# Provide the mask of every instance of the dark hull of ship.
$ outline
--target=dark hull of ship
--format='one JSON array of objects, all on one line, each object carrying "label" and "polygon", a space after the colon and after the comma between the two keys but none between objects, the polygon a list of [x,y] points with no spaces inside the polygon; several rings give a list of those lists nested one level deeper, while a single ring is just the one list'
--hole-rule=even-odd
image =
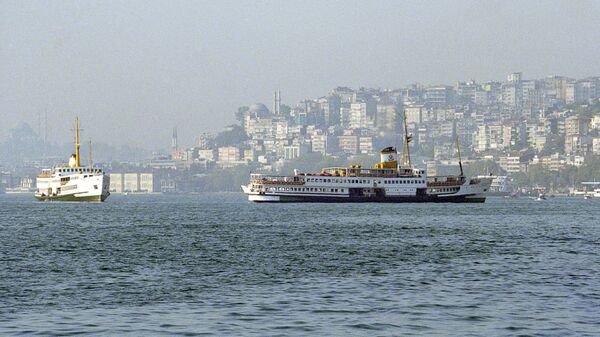
[{"label": "dark hull of ship", "polygon": [[253,200],[254,202],[263,203],[278,203],[287,202],[292,203],[307,202],[330,203],[362,203],[366,202],[387,203],[481,203],[485,202],[486,196],[472,195],[448,196],[439,197],[434,195],[414,196],[374,196],[370,197],[364,196],[342,197],[330,196],[302,196],[278,195],[279,200]]}]

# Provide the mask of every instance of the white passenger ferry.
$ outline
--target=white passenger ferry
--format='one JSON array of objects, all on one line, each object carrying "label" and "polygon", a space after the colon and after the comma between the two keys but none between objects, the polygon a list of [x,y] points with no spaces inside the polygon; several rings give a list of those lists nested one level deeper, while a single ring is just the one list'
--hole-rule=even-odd
[{"label": "white passenger ferry", "polygon": [[410,142],[405,122],[405,137],[401,165],[399,165],[397,151],[393,146],[381,150],[381,161],[372,168],[363,168],[359,166],[325,168],[320,173],[306,173],[295,170],[294,176],[278,176],[258,174],[251,174],[249,185],[240,186],[250,201],[259,202],[485,202],[485,193],[489,190],[493,177],[484,177],[468,178],[464,176],[457,139],[457,146],[459,155],[460,175],[454,176],[439,176],[427,177],[425,171],[412,167],[408,143]]},{"label": "white passenger ferry", "polygon": [[59,167],[42,171],[42,173],[37,175],[35,198],[39,200],[48,201],[103,201],[110,195],[109,190],[109,177],[105,174],[101,168],[93,167],[90,154],[89,167],[82,167],[80,163],[78,120],[76,117],[76,125],[75,154],[72,155],[67,166]]},{"label": "white passenger ferry", "polygon": [[396,150],[390,147],[381,151],[382,162],[377,164],[375,168],[363,168],[359,166],[325,168],[319,173],[306,173],[295,171],[294,176],[277,176],[257,174],[252,174],[250,184],[242,186],[243,191],[247,194],[250,201],[259,202],[483,202],[493,177],[473,178],[467,178],[462,175],[456,176],[445,176],[427,177],[423,170],[410,168],[392,167],[397,165],[395,158]]}]

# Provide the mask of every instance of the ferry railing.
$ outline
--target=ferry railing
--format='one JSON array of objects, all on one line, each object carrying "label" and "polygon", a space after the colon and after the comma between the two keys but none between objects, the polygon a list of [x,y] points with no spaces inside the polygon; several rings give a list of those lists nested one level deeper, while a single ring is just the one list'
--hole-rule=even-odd
[{"label": "ferry railing", "polygon": [[304,184],[304,179],[296,176],[291,177],[289,176],[279,176],[271,175],[255,174],[251,174],[250,182],[253,184],[272,184],[295,185],[300,185]]}]

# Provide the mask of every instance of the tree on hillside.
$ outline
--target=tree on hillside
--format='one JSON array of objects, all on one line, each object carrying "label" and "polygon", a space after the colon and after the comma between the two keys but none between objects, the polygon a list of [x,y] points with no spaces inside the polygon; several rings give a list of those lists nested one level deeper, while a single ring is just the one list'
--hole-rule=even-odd
[{"label": "tree on hillside", "polygon": [[493,174],[494,175],[505,175],[506,171],[501,168],[499,164],[492,160],[480,160],[464,165],[464,172],[466,176],[487,175]]},{"label": "tree on hillside", "polygon": [[533,164],[529,165],[528,172],[528,176],[530,185],[529,188],[541,187],[550,188],[555,186],[555,178],[557,174],[549,170],[544,166],[540,164]]},{"label": "tree on hillside", "polygon": [[240,106],[235,114],[235,118],[243,127],[244,123],[244,120],[246,112],[250,109],[249,108],[248,106],[242,106],[241,108]]},{"label": "tree on hillside", "polygon": [[540,151],[540,155],[545,156],[551,155],[555,153],[563,153],[564,151],[564,147],[565,141],[564,137],[563,137],[556,135],[549,135],[545,144],[541,152]]},{"label": "tree on hillside", "polygon": [[241,126],[233,124],[229,126],[223,131],[216,135],[214,141],[218,148],[219,147],[237,145],[243,142],[248,139],[247,135]]}]

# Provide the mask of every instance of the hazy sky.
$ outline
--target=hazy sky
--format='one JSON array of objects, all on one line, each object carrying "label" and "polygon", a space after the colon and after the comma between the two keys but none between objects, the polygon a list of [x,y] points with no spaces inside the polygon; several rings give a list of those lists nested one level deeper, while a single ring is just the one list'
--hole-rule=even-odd
[{"label": "hazy sky", "polygon": [[52,141],[70,141],[70,123],[76,112],[81,117],[86,137],[116,145],[125,142],[149,148],[169,146],[172,126],[179,126],[180,143],[190,144],[199,132],[215,131],[234,121],[233,113],[239,106],[261,101],[270,107],[274,89],[281,89],[283,103],[292,105],[301,99],[324,95],[336,86],[395,88],[414,82],[429,84],[443,83],[452,84],[459,80],[504,80],[508,72],[522,71],[525,78],[538,78],[554,74],[577,77],[600,75],[600,1],[296,1],[32,1],[0,1],[0,141],[9,130],[25,120],[37,129],[38,115],[48,113]]}]

